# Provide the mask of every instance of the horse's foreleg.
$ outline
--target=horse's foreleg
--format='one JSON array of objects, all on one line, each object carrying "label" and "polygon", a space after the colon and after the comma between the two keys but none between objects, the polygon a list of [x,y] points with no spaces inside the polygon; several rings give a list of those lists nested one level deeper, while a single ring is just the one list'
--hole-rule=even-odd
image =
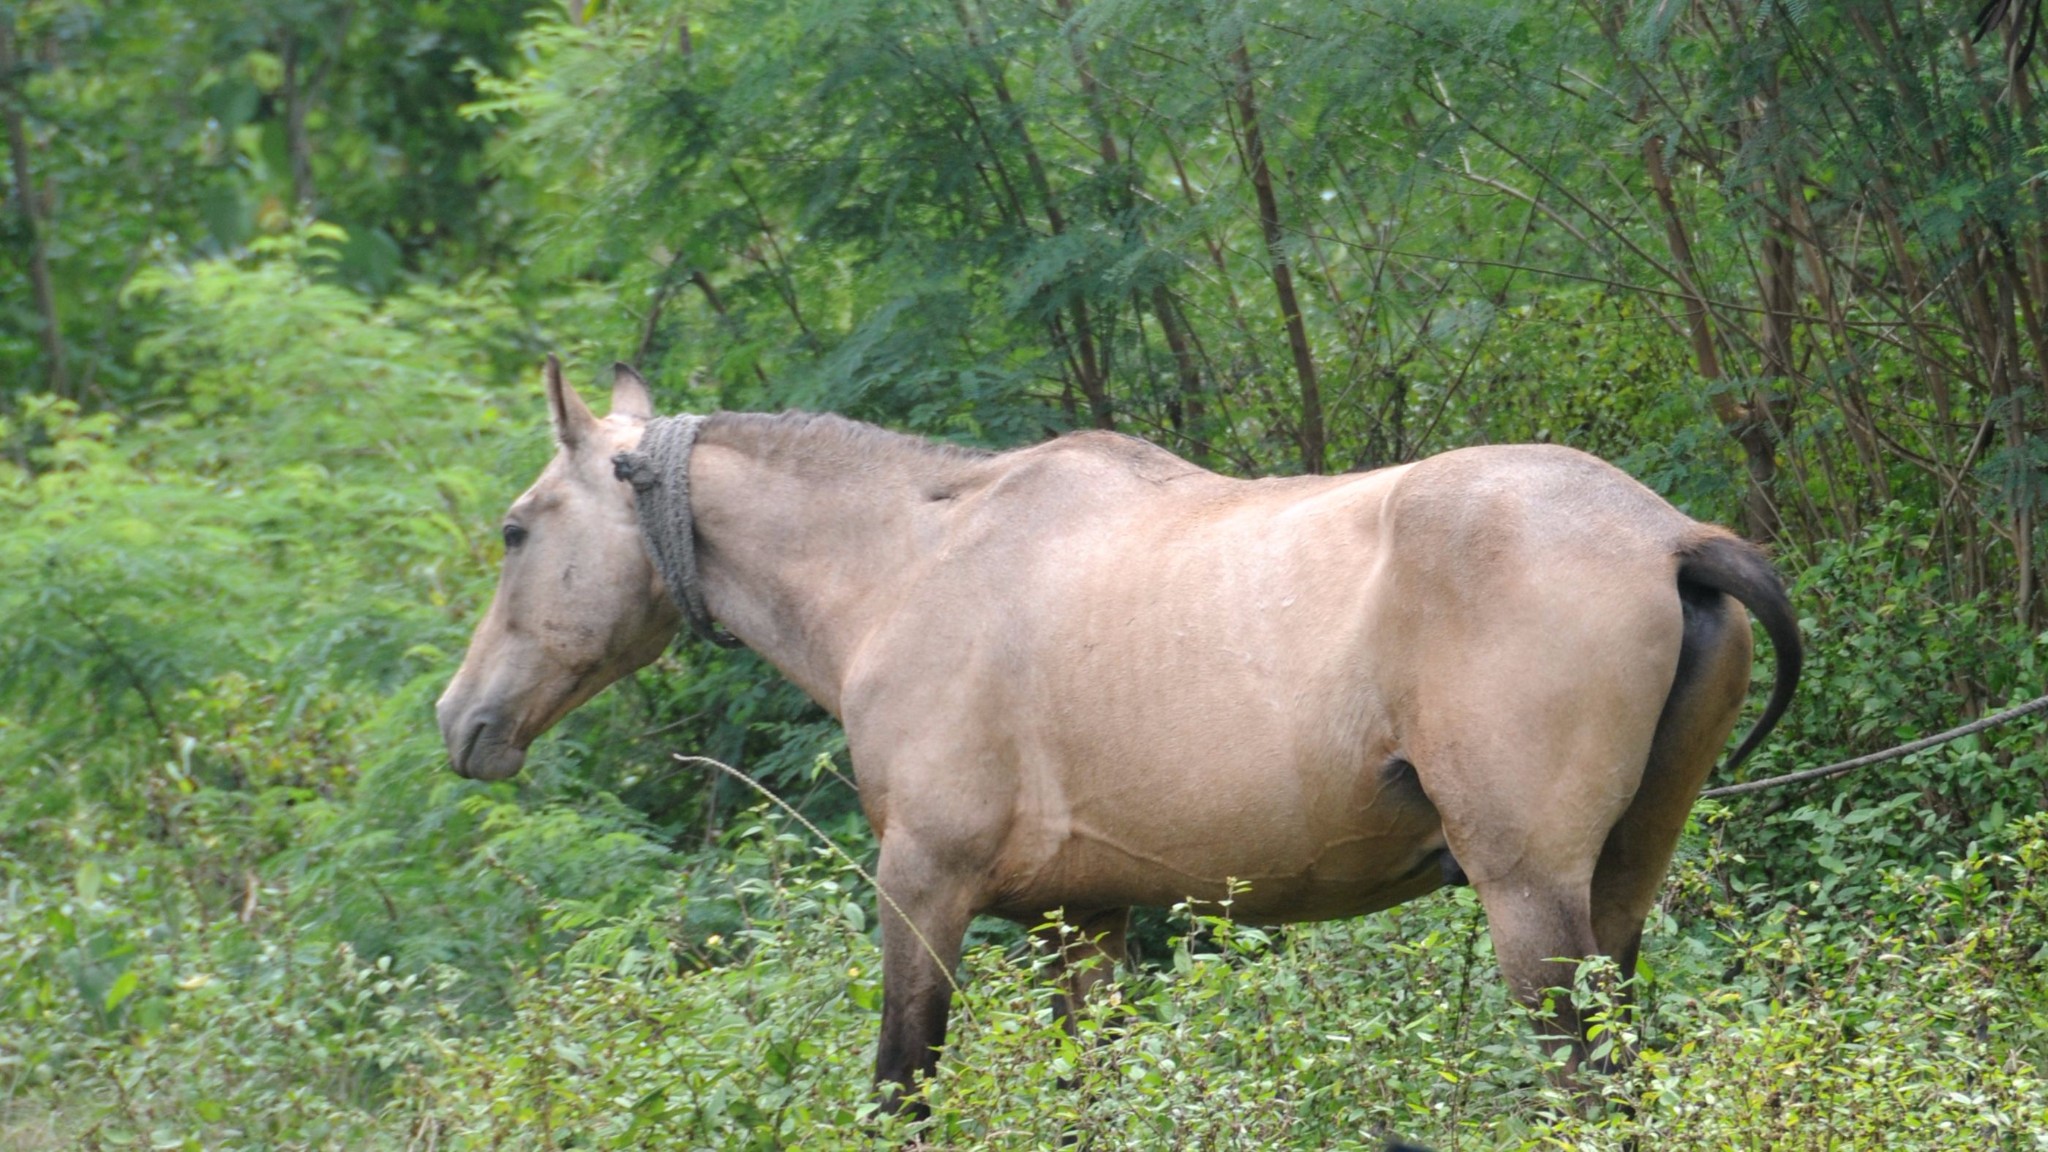
[{"label": "horse's foreleg", "polygon": [[954,978],[966,927],[972,914],[967,891],[904,836],[885,838],[878,873],[884,957],[883,1017],[875,1067],[875,1082],[885,1109],[921,1119],[930,1113],[918,1089],[934,1073],[945,1038]]}]

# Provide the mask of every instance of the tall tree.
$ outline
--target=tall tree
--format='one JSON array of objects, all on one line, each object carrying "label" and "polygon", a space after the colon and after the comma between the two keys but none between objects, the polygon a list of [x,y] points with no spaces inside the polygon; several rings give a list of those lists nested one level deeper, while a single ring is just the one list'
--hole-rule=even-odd
[{"label": "tall tree", "polygon": [[26,65],[17,50],[17,32],[11,13],[0,13],[0,119],[7,135],[12,183],[11,196],[18,214],[44,350],[44,366],[50,390],[61,396],[71,396],[72,389],[66,364],[65,343],[50,266],[46,228],[42,219],[41,196],[33,176],[32,147],[24,109]]}]

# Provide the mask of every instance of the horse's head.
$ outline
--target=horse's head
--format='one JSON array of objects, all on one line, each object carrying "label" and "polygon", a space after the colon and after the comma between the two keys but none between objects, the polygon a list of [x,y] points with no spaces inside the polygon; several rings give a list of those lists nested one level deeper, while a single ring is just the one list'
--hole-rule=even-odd
[{"label": "horse's head", "polygon": [[610,414],[599,420],[562,378],[559,366],[551,356],[544,374],[557,453],[533,485],[512,504],[502,521],[506,555],[495,595],[471,642],[462,665],[437,704],[438,721],[457,774],[494,781],[518,772],[530,742],[607,685],[655,659],[674,636],[680,618],[643,546],[632,489],[615,477],[611,456],[637,446],[653,407],[642,378],[624,366],[616,368]]}]

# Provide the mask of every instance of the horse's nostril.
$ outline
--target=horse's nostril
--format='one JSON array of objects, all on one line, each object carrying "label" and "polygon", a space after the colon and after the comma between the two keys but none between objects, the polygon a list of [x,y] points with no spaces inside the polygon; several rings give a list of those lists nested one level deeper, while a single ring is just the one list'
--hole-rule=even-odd
[{"label": "horse's nostril", "polygon": [[517,773],[523,762],[525,754],[524,746],[514,742],[519,736],[517,720],[495,711],[487,711],[458,720],[450,733],[449,749],[451,766],[457,775],[470,780],[492,781],[505,779]]},{"label": "horse's nostril", "polygon": [[495,718],[487,715],[477,719],[471,726],[460,747],[453,756],[453,763],[457,774],[467,777],[471,776],[470,770],[473,755],[478,744],[485,731],[490,728]]}]

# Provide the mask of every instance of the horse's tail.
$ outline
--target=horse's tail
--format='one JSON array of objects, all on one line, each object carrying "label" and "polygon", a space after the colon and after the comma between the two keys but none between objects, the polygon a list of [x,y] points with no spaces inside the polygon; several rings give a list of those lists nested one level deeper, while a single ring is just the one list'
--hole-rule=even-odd
[{"label": "horse's tail", "polygon": [[1722,768],[1725,773],[1740,765],[1777,725],[1793,696],[1802,665],[1803,652],[1797,619],[1779,575],[1761,549],[1724,531],[1714,530],[1699,536],[1680,548],[1678,575],[1682,593],[1687,585],[1728,595],[1741,602],[1763,627],[1772,644],[1776,659],[1773,687],[1763,713]]}]

